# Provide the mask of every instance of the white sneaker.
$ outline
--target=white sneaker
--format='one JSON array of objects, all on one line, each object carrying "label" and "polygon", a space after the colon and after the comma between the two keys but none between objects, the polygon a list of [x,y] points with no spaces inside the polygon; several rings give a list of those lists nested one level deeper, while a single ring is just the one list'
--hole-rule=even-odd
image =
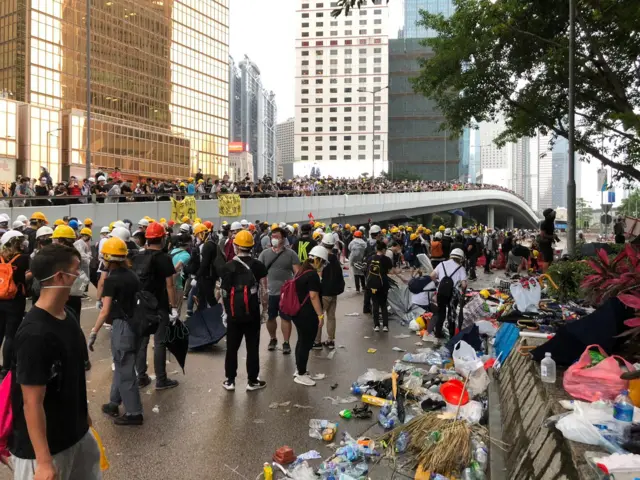
[{"label": "white sneaker", "polygon": [[304,375],[299,375],[294,378],[294,382],[302,385],[309,386],[315,386],[316,382],[310,377],[308,373]]},{"label": "white sneaker", "polygon": [[380,328],[379,326],[375,326],[374,328],[374,332],[380,332]]},{"label": "white sneaker", "polygon": [[389,328],[386,326],[383,327],[383,332],[389,332]]}]

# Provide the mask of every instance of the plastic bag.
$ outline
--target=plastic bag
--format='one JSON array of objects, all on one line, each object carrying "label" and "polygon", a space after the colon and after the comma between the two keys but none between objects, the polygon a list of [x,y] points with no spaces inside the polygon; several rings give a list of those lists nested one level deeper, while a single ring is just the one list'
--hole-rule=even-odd
[{"label": "plastic bag", "polygon": [[587,419],[575,413],[570,413],[559,420],[556,424],[556,428],[561,431],[564,437],[570,440],[591,445],[601,445],[603,440],[597,428],[592,425]]},{"label": "plastic bag", "polygon": [[[569,367],[563,376],[563,387],[573,397],[591,402],[603,399],[613,401],[620,391],[628,388],[628,382],[619,378],[623,371],[618,363],[618,359],[622,361],[629,371],[635,371],[635,367],[618,355],[609,357],[599,345],[590,345],[585,350],[578,361]],[[589,351],[589,350],[596,347],[605,358],[596,365],[591,367],[591,357]]]},{"label": "plastic bag", "polygon": [[475,424],[479,422],[482,416],[483,412],[483,407],[481,402],[471,400],[466,404],[461,406],[459,411],[458,418],[463,419],[472,424]]},{"label": "plastic bag", "polygon": [[443,362],[442,357],[439,353],[431,350],[432,351],[428,351],[417,353],[407,353],[403,356],[402,361],[412,363],[420,363],[434,365],[442,366]]},{"label": "plastic bag", "polygon": [[473,347],[463,340],[455,344],[452,355],[454,362],[455,371],[459,374],[465,377],[469,376],[470,373],[478,369],[483,367],[482,361],[477,356],[476,352]]},{"label": "plastic bag", "polygon": [[419,372],[415,372],[404,379],[402,387],[407,390],[411,392],[418,392],[421,390],[423,381],[422,376]]},{"label": "plastic bag", "polygon": [[541,298],[541,291],[540,284],[533,277],[523,282],[515,283],[510,285],[510,292],[516,304],[517,309],[521,312],[537,312],[539,303]]},{"label": "plastic bag", "polygon": [[483,366],[473,371],[470,375],[468,379],[467,388],[470,393],[473,396],[481,394],[485,392],[490,382],[489,376],[487,374]]},{"label": "plastic bag", "polygon": [[475,322],[479,329],[480,336],[481,335],[487,335],[494,338],[497,332],[497,328],[490,321],[484,320],[480,320],[476,322]]},{"label": "plastic bag", "polygon": [[374,382],[379,382],[389,378],[391,378],[391,373],[382,371],[375,369],[368,369],[367,372],[359,377],[356,382],[360,385],[366,384],[371,381]]},{"label": "plastic bag", "polygon": [[296,464],[292,470],[289,473],[290,478],[297,480],[317,480],[317,477],[314,472],[312,468],[308,465],[306,461],[305,462]]},{"label": "plastic bag", "polygon": [[413,320],[411,320],[408,327],[410,331],[417,332],[422,330],[423,329],[418,323],[415,319]]}]

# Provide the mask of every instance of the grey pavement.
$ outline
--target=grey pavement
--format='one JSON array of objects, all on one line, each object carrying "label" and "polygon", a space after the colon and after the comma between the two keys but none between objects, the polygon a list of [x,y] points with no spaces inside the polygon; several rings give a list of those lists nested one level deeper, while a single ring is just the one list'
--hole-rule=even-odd
[{"label": "grey pavement", "polygon": [[[112,373],[108,331],[102,329],[91,357],[93,367],[87,376],[89,408],[95,426],[103,440],[111,467],[104,476],[105,480],[171,478],[175,480],[214,479],[218,480],[253,479],[260,473],[264,462],[269,461],[278,446],[289,445],[299,454],[315,448],[326,458],[333,452],[322,442],[308,437],[308,419],[319,418],[339,421],[338,433],[347,431],[354,437],[365,435],[375,437],[383,431],[376,425],[376,416],[370,420],[342,420],[337,413],[350,405],[334,405],[324,397],[348,397],[351,383],[369,367],[388,371],[403,354],[392,350],[395,346],[411,351],[420,338],[395,339],[395,335],[410,333],[408,329],[392,322],[389,333],[373,333],[371,316],[362,314],[362,297],[351,288],[349,279],[346,292],[338,299],[336,344],[345,348],[337,348],[333,359],[327,359],[328,350],[311,353],[309,369],[312,373],[323,373],[328,376],[314,387],[307,387],[293,383],[294,357],[267,351],[268,335],[263,326],[260,352],[261,378],[267,382],[266,390],[245,392],[246,379],[244,346],[239,353],[240,366],[235,393],[223,390],[225,345],[224,340],[207,352],[188,354],[184,376],[173,358],[167,366],[169,376],[180,381],[180,386],[172,390],[155,392],[152,385],[142,391],[145,421],[142,427],[117,427],[100,412],[100,406],[108,401]],[[83,303],[81,324],[88,336],[97,316],[93,299]],[[370,479],[389,479],[395,475],[386,465],[372,466]],[[471,286],[477,289],[492,284],[494,275],[487,277],[480,273],[480,279]],[[269,409],[271,402],[291,402],[288,407]],[[152,345],[149,349],[149,374],[153,374]],[[0,480],[12,478],[6,469],[0,469]],[[291,346],[295,348],[296,335],[294,330]],[[369,348],[378,349],[374,354],[366,353]],[[336,383],[338,387],[333,391],[330,386]],[[296,408],[296,404],[312,408]],[[357,312],[360,316],[345,316]],[[157,405],[159,413],[151,411]],[[396,478],[406,477],[397,473]],[[280,346],[282,338],[278,331]]]}]

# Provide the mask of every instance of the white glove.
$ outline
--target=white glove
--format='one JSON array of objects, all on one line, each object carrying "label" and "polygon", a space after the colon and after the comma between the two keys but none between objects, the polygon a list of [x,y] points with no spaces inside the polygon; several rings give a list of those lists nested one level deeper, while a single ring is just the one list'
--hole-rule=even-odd
[{"label": "white glove", "polygon": [[94,350],[94,345],[96,341],[97,337],[97,333],[92,330],[90,333],[88,343],[88,349],[93,352]]},{"label": "white glove", "polygon": [[222,322],[226,329],[227,325],[227,315],[225,311],[223,310],[221,318],[222,320]]},{"label": "white glove", "polygon": [[99,299],[96,303],[96,308],[97,310],[101,310],[103,306],[103,302],[100,300]]},{"label": "white glove", "polygon": [[197,280],[196,279],[192,279],[191,282],[191,284],[190,284],[193,289],[194,286],[195,288],[197,284]]},{"label": "white glove", "polygon": [[179,314],[176,308],[172,308],[172,310],[169,318],[170,318],[171,323],[175,323],[178,319],[179,318]]}]

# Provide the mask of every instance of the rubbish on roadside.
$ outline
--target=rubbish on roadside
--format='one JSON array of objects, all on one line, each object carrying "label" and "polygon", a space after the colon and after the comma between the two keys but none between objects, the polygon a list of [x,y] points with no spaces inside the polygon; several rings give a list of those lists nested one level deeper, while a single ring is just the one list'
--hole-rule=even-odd
[{"label": "rubbish on roadside", "polygon": [[330,360],[334,358],[336,353],[336,349],[332,350],[328,353],[326,358]]},{"label": "rubbish on roadside", "polygon": [[335,383],[330,386],[331,390],[335,390],[338,386],[338,383]]},{"label": "rubbish on roadside", "polygon": [[160,411],[159,407],[160,406],[156,405],[152,408],[152,412],[158,414]]},{"label": "rubbish on roadside", "polygon": [[403,422],[399,421],[397,406],[394,402],[391,404],[383,405],[379,412],[378,417],[378,421],[381,426],[386,430],[394,428]]},{"label": "rubbish on roadside", "polygon": [[291,402],[292,401],[286,401],[284,402],[273,402],[269,404],[269,408],[272,409],[276,409],[282,407],[286,407],[290,406]]},{"label": "rubbish on roadside", "polygon": [[346,419],[351,419],[352,417],[352,413],[350,410],[346,409],[345,410],[341,410],[339,413],[339,416]]},{"label": "rubbish on roadside", "polygon": [[329,422],[328,420],[314,419],[310,419],[309,422],[309,437],[330,442],[332,441],[334,437],[337,430],[338,425],[337,423]]},{"label": "rubbish on roadside", "polygon": [[629,478],[635,478],[640,470],[640,455],[634,454],[624,454],[614,453],[608,456],[593,458],[593,462],[605,473],[608,475],[615,475],[615,478],[628,478],[624,475],[629,475]]},{"label": "rubbish on roadside", "polygon": [[360,313],[356,312],[352,312],[354,313],[345,314],[346,317],[356,317],[360,316]]},{"label": "rubbish on roadside", "polygon": [[366,394],[361,396],[361,401],[370,405],[381,407],[385,405],[389,405],[393,404],[393,400],[388,400],[378,397],[376,397],[369,395]]},{"label": "rubbish on roadside", "polygon": [[263,474],[264,480],[273,480],[273,469],[271,465],[267,462],[265,462],[263,466]]},{"label": "rubbish on roadside", "polygon": [[264,424],[265,422],[265,420],[263,419],[254,419],[253,422],[255,424]]},{"label": "rubbish on roadside", "polygon": [[556,380],[556,364],[552,357],[551,352],[546,352],[545,357],[541,362],[541,378],[542,382],[546,383],[555,384]]},{"label": "rubbish on roadside", "polygon": [[294,404],[293,406],[294,408],[303,409],[311,409],[314,407],[307,405]]},{"label": "rubbish on roadside", "polygon": [[455,367],[455,371],[464,377],[469,376],[471,372],[483,367],[483,363],[477,356],[475,349],[465,341],[459,341],[453,349],[452,355]]},{"label": "rubbish on roadside", "polygon": [[402,361],[412,363],[419,363],[442,366],[443,363],[441,354],[430,349],[425,349],[430,351],[426,351],[419,353],[407,353],[403,356]]},{"label": "rubbish on roadside", "polygon": [[483,366],[482,366],[471,373],[468,378],[468,383],[467,388],[472,396],[479,395],[485,392],[490,382],[490,379]]},{"label": "rubbish on roadside", "polygon": [[591,445],[602,445],[604,439],[597,428],[590,423],[586,418],[576,413],[571,413],[564,416],[556,422],[556,428],[562,433],[564,437],[570,440]]},{"label": "rubbish on roadside", "polygon": [[401,352],[406,352],[406,350],[398,347],[394,347],[393,346],[392,351]]},{"label": "rubbish on roadside", "polygon": [[296,456],[293,449],[288,446],[283,446],[278,448],[275,453],[273,457],[273,461],[279,464],[283,465],[287,465],[292,463],[296,460]]},{"label": "rubbish on roadside", "polygon": [[371,354],[375,354],[377,351],[377,349],[373,348],[369,348],[367,351],[367,353]]},{"label": "rubbish on roadside", "polygon": [[340,396],[334,398],[332,397],[327,396],[322,398],[325,399],[331,400],[332,404],[335,405],[354,403],[358,402],[358,398],[354,396],[350,396],[345,398],[339,397]]},{"label": "rubbish on roadside", "polygon": [[464,385],[461,381],[457,380],[449,380],[441,385],[439,390],[441,395],[447,403],[455,405],[464,405],[469,402],[469,394]]},{"label": "rubbish on roadside", "polygon": [[428,398],[422,402],[421,405],[422,410],[427,412],[429,411],[433,411],[440,410],[446,407],[447,403],[441,400],[435,400],[431,398]]},{"label": "rubbish on roadside", "polygon": [[321,455],[318,451],[314,450],[310,450],[310,451],[304,453],[297,456],[297,460],[298,462],[310,460],[321,459]]},{"label": "rubbish on roadside", "polygon": [[395,335],[394,338],[397,339],[401,339],[410,338],[411,336],[412,335],[405,334],[401,334],[399,335]]},{"label": "rubbish on roadside", "polygon": [[391,378],[391,372],[387,372],[375,369],[368,369],[367,372],[357,378],[356,383],[361,385],[366,384],[369,382],[379,382],[389,378]]},{"label": "rubbish on roadside", "polygon": [[358,406],[351,408],[352,418],[363,419],[368,419],[372,417],[372,412],[368,405],[367,404],[363,404],[360,406]]}]

